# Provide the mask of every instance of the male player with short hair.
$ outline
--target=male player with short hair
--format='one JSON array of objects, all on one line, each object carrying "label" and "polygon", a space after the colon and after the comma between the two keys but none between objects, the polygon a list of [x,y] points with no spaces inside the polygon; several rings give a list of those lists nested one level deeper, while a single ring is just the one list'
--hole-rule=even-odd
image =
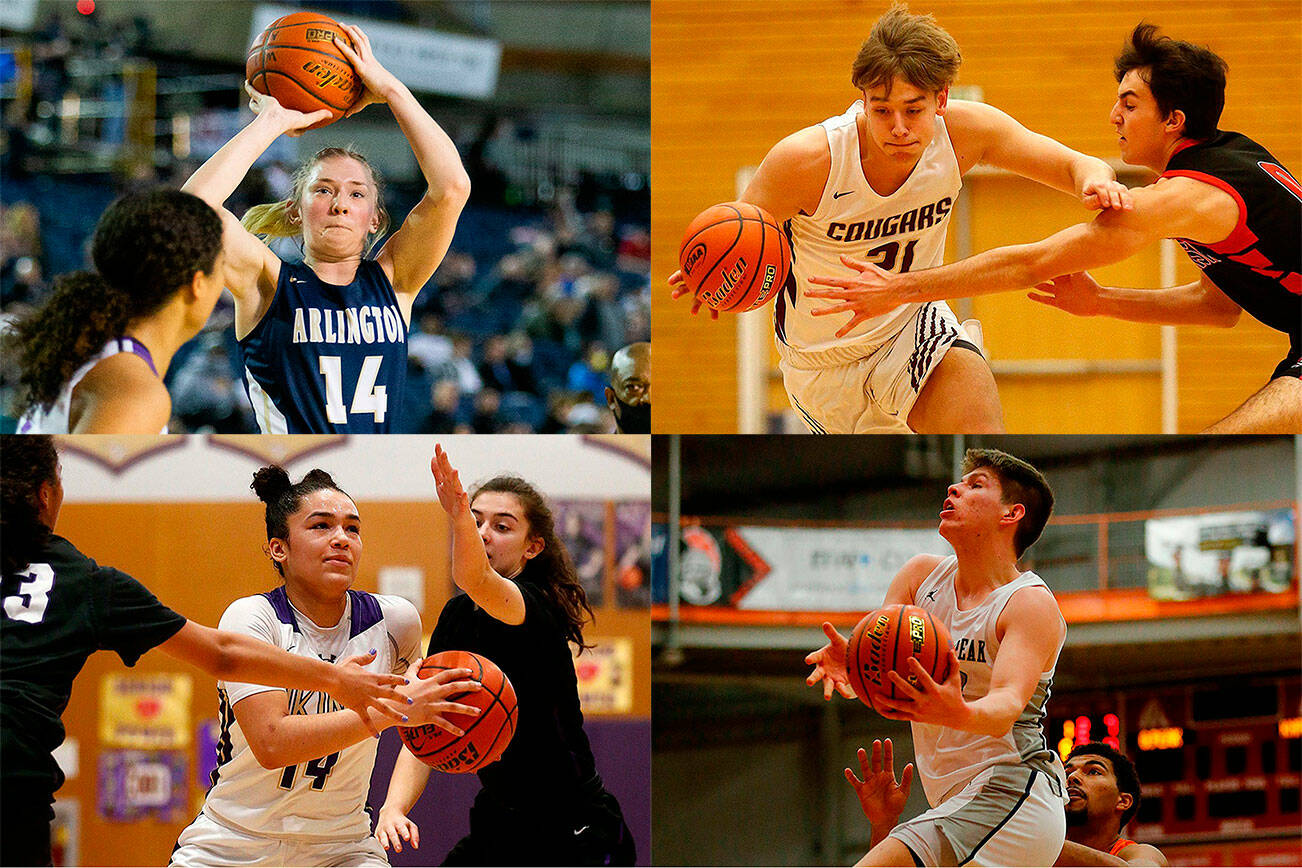
[{"label": "male player with short hair", "polygon": [[[1073,226],[1036,243],[997,248],[939,268],[896,274],[869,263],[857,264],[858,276],[817,281],[833,288],[812,295],[842,301],[836,308],[854,312],[856,318],[882,315],[903,303],[922,304],[935,300],[1036,287],[1030,298],[1081,316],[1101,315],[1141,322],[1233,326],[1243,311],[1289,337],[1290,348],[1265,385],[1206,433],[1302,433],[1302,201],[1302,185],[1264,148],[1242,134],[1217,130],[1224,101],[1227,63],[1208,48],[1158,35],[1156,25],[1143,23],[1136,27],[1115,63],[1118,93],[1110,118],[1118,133],[1122,160],[1161,173],[1155,184],[1132,190],[1133,209],[1109,209],[1090,222]],[[1103,287],[1084,272],[1123,260],[1162,238],[1175,238],[1203,273],[1199,281],[1162,289]]]},{"label": "male player with short hair", "polygon": [[[1039,536],[1052,510],[1053,494],[1042,474],[1028,463],[995,449],[971,449],[965,454],[962,479],[950,486],[940,514],[939,532],[954,549],[954,556],[918,555],[907,562],[892,582],[883,605],[918,605],[946,624],[955,646],[948,651],[948,678],[938,685],[912,657],[908,664],[916,689],[893,671],[890,676],[902,700],[874,699],[877,708],[885,717],[911,721],[918,771],[932,809],[878,836],[860,865],[1049,865],[1059,855],[1065,835],[1065,775],[1061,761],[1044,736],[1043,723],[1057,660],[1065,639],[1066,626],[1051,592],[1037,574],[1021,570],[1016,561]],[[822,682],[826,700],[834,690],[853,699],[846,668],[847,641],[828,623],[823,624],[829,643],[805,658],[814,668],[806,683]]]},{"label": "male player with short hair", "polygon": [[[1104,743],[1093,742],[1075,746],[1065,763],[1068,774],[1067,837],[1055,866],[1165,866],[1169,864],[1159,849],[1122,837],[1121,832],[1138,810],[1140,799],[1140,784],[1134,764],[1122,753]],[[913,764],[906,765],[899,779],[894,776],[892,741],[873,741],[871,760],[862,748],[858,751],[861,779],[848,767],[845,772],[871,825],[873,846],[884,839],[897,823],[908,798],[913,776]]]},{"label": "male player with short hair", "polygon": [[[813,433],[970,433],[1002,431],[1003,421],[994,379],[980,349],[940,299],[891,305],[868,315],[839,316],[852,308],[812,300],[826,297],[817,286],[827,274],[849,278],[870,262],[890,273],[941,265],[949,219],[966,173],[979,164],[995,166],[1076,196],[1090,209],[1124,209],[1129,196],[1107,164],[1033,132],[991,105],[948,98],[962,58],[955,40],[929,15],[910,15],[905,5],[895,5],[877,21],[852,66],[852,81],[861,96],[845,113],[787,136],[770,150],[740,198],[768,210],[785,228],[793,250],[792,272],[774,304],[775,330],[784,384],[793,407]],[[669,278],[676,298],[686,292],[680,271]]]}]

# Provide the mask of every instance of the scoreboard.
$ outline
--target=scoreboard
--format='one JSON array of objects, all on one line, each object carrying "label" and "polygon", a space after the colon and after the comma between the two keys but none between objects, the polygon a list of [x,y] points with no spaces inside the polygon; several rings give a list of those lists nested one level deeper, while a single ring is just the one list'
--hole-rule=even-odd
[{"label": "scoreboard", "polygon": [[1229,677],[1218,683],[1120,690],[1055,696],[1049,705],[1049,737],[1064,758],[1074,745],[1098,740],[1115,746],[1135,761],[1142,787],[1142,801],[1129,832],[1142,840],[1154,842],[1267,835],[1299,830],[1302,820],[1299,804],[1299,783],[1302,778],[1302,677],[1242,678]]}]

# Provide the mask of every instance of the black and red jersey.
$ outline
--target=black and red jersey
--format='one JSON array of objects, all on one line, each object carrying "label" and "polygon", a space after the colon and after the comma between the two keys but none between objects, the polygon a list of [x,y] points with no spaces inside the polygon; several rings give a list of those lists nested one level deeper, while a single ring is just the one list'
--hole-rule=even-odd
[{"label": "black and red jersey", "polygon": [[1302,185],[1263,147],[1240,133],[1218,131],[1212,139],[1184,147],[1171,158],[1162,177],[1186,177],[1213,185],[1233,196],[1239,207],[1239,220],[1232,234],[1217,244],[1203,244],[1183,239],[1176,239],[1208,278],[1231,299],[1259,321],[1290,336],[1292,353],[1302,352]]}]

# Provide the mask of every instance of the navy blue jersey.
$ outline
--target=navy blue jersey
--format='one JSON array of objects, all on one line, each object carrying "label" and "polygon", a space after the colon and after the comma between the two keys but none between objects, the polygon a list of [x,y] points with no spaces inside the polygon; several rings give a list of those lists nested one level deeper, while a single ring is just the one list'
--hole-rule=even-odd
[{"label": "navy blue jersey", "polygon": [[1220,131],[1210,140],[1185,147],[1171,157],[1162,177],[1187,177],[1209,184],[1230,194],[1239,206],[1239,221],[1230,236],[1217,244],[1202,244],[1183,239],[1176,239],[1212,283],[1257,320],[1290,336],[1292,359],[1302,352],[1302,197],[1302,187],[1263,146],[1240,134]]},{"label": "navy blue jersey", "polygon": [[395,428],[401,414],[407,366],[407,326],[390,282],[377,262],[363,259],[352,282],[344,287],[324,282],[305,263],[283,263],[272,305],[249,334],[239,342],[245,367],[245,386],[262,433],[386,433]]}]

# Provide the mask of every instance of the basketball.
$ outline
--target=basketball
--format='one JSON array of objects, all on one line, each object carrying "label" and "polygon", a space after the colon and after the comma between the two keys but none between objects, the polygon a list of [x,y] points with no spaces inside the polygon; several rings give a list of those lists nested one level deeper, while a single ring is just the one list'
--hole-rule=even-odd
[{"label": "basketball", "polygon": [[518,720],[516,696],[510,681],[498,666],[483,656],[468,652],[455,650],[441,652],[426,658],[419,669],[419,677],[426,678],[446,669],[465,668],[472,670],[471,678],[483,684],[481,691],[450,695],[448,700],[481,708],[479,716],[456,713],[446,714],[447,719],[466,733],[459,737],[437,726],[399,727],[401,739],[411,753],[436,770],[456,774],[477,771],[499,759],[514,735]]},{"label": "basketball", "polygon": [[899,604],[882,608],[866,615],[855,627],[848,645],[846,662],[850,683],[859,699],[871,707],[874,695],[892,699],[903,698],[886,673],[895,671],[916,687],[916,678],[910,674],[906,660],[914,656],[937,684],[949,676],[947,654],[951,641],[946,627],[925,610],[916,606]]},{"label": "basketball", "polygon": [[313,125],[312,129],[322,127],[339,119],[354,105],[362,93],[363,85],[351,64],[332,42],[335,35],[352,47],[351,40],[334,19],[318,13],[300,12],[278,18],[263,31],[250,48],[246,62],[246,78],[257,91],[274,97],[287,108],[306,113],[329,108],[332,118]]},{"label": "basketball", "polygon": [[679,264],[687,288],[703,303],[720,312],[743,312],[755,309],[766,303],[785,283],[791,263],[791,249],[785,234],[772,215],[755,205],[742,202],[729,202],[712,206],[699,214],[688,227],[681,243]]}]

